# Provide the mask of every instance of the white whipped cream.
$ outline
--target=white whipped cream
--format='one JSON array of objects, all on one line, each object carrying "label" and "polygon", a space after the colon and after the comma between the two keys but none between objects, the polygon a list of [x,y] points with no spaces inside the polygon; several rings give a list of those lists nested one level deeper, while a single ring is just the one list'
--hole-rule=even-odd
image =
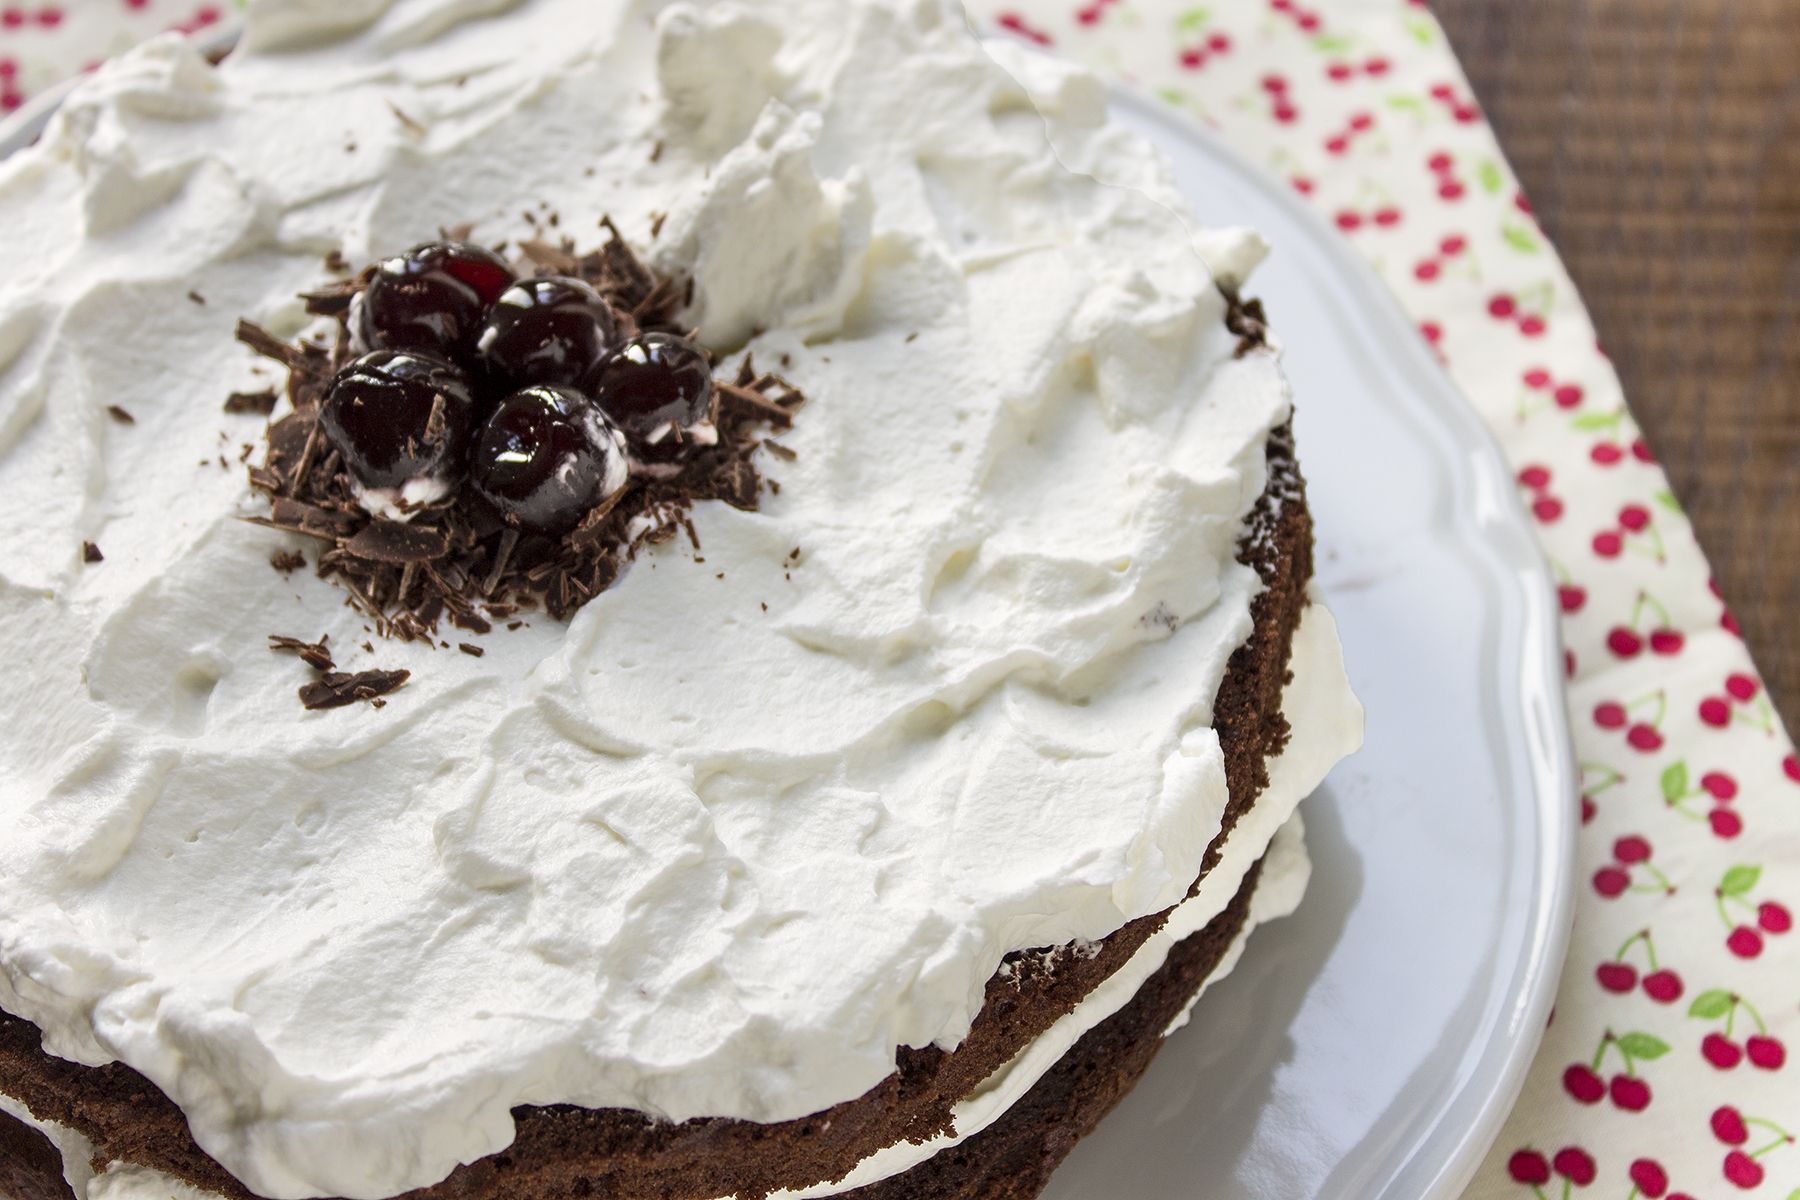
[{"label": "white whipped cream", "polygon": [[[989,59],[943,0],[764,0],[698,5],[619,0],[364,0],[351,4],[253,4],[247,48],[216,73],[179,40],[154,42],[85,82],[38,146],[0,166],[0,239],[13,265],[0,294],[0,647],[31,693],[0,737],[0,1005],[43,1026],[50,1051],[82,1063],[127,1062],[182,1105],[200,1145],[261,1195],[383,1197],[428,1184],[510,1143],[512,1106],[555,1102],[780,1121],[858,1096],[892,1071],[896,1046],[958,1043],[1006,952],[1103,935],[1182,899],[1218,826],[1226,789],[1210,707],[1258,582],[1233,556],[1244,513],[1264,487],[1263,442],[1289,406],[1273,355],[1234,357],[1219,298],[1149,149],[1103,125],[1098,90],[1057,74],[1045,99],[1057,150],[1154,193],[1102,186],[1063,167],[1027,90]],[[241,314],[293,333],[327,250],[364,262],[471,219],[485,241],[528,236],[555,212],[562,232],[596,241],[602,213],[664,266],[696,275],[695,319],[723,351],[743,340],[810,394],[763,514],[706,505],[694,516],[703,549],[664,545],[565,628],[545,619],[483,639],[485,658],[376,643],[330,584],[264,566],[288,542],[236,519],[255,508],[234,457],[261,422],[219,415],[223,395],[271,382],[229,333]],[[300,712],[300,665],[265,650],[268,634],[329,635],[344,668],[410,668],[414,681],[383,711]],[[1257,244],[1245,237],[1194,239],[1217,262],[1253,261]]]}]

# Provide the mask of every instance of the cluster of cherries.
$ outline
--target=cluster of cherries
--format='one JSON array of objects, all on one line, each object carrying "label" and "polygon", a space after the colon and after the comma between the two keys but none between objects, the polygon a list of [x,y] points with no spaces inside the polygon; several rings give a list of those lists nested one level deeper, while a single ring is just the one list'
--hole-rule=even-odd
[{"label": "cluster of cherries", "polygon": [[673,475],[696,448],[716,442],[715,391],[708,355],[687,339],[661,332],[624,337],[621,319],[599,292],[583,280],[558,275],[519,280],[505,262],[486,249],[458,242],[434,242],[381,263],[351,312],[351,337],[361,355],[342,369],[328,391],[320,421],[352,477],[364,490],[411,493],[413,484],[433,498],[449,494],[465,480],[510,523],[531,533],[560,536],[625,489],[632,474]]}]

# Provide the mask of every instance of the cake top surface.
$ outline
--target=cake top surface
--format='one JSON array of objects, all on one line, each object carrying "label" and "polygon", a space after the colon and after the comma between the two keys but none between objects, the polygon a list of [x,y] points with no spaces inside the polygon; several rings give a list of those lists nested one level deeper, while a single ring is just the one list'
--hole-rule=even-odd
[{"label": "cake top surface", "polygon": [[[40,144],[0,167],[0,237],[14,266],[0,289],[0,641],[29,697],[0,735],[0,1006],[39,1023],[57,1055],[136,1067],[184,1107],[200,1145],[262,1195],[380,1197],[430,1183],[511,1141],[511,1107],[554,1102],[779,1121],[858,1096],[893,1070],[896,1046],[960,1041],[1005,953],[1107,934],[1184,896],[1220,823],[1226,784],[1210,708],[1259,584],[1234,555],[1288,396],[1272,354],[1241,355],[1195,238],[1234,275],[1257,255],[1252,239],[1191,233],[1150,149],[1105,123],[1103,93],[1089,77],[1019,60],[1002,70],[941,0],[357,0],[253,2],[244,46],[217,70],[173,38],[113,62],[75,92]],[[480,638],[481,657],[373,638],[332,583],[267,565],[296,543],[246,521],[260,504],[236,458],[262,422],[220,413],[224,396],[279,383],[230,334],[238,316],[296,336],[328,253],[361,265],[464,223],[489,244],[558,228],[586,246],[607,215],[655,266],[696,284],[686,319],[725,361],[779,362],[810,402],[761,472],[780,487],[752,514],[710,502],[693,510],[696,538],[656,546],[565,625],[540,614]],[[269,636],[329,637],[344,667],[411,671],[385,708],[301,712],[296,662],[267,652]]]}]

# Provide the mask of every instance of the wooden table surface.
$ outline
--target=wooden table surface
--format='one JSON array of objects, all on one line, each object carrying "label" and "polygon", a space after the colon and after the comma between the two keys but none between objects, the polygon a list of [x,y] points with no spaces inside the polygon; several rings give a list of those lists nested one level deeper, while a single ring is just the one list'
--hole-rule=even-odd
[{"label": "wooden table surface", "polygon": [[1653,450],[1663,459],[1790,729],[1800,734],[1800,349],[1800,0],[1432,0],[1548,233],[1553,237],[1587,301]]}]

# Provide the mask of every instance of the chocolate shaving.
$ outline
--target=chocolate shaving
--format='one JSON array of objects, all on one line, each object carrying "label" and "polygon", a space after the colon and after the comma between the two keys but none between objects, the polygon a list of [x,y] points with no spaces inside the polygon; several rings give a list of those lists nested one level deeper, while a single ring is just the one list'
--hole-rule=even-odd
[{"label": "chocolate shaving", "polygon": [[466,655],[477,658],[482,658],[485,654],[485,650],[480,646],[465,642],[457,644],[459,651]]},{"label": "chocolate shaving", "polygon": [[236,392],[227,397],[223,407],[224,413],[232,415],[257,414],[265,417],[271,414],[276,406],[278,398],[273,389],[252,393]]},{"label": "chocolate shaving", "polygon": [[295,551],[281,551],[273,555],[270,560],[270,565],[277,571],[284,574],[289,574],[306,566],[308,561],[303,554]]},{"label": "chocolate shaving", "polygon": [[196,305],[205,306],[207,302],[204,296],[195,291],[188,291],[187,298]]},{"label": "chocolate shaving", "polygon": [[129,426],[137,424],[135,418],[129,411],[118,405],[109,405],[106,410],[107,414],[118,424]]},{"label": "chocolate shaving", "polygon": [[[698,538],[688,514],[695,503],[711,499],[754,512],[765,484],[754,463],[772,425],[787,428],[804,397],[779,377],[759,373],[747,358],[721,377],[717,443],[696,449],[674,478],[641,478],[562,538],[548,538],[511,527],[469,489],[410,513],[405,523],[374,517],[364,509],[339,455],[324,436],[318,416],[336,370],[351,357],[348,312],[371,276],[365,272],[305,295],[310,310],[337,320],[338,338],[333,348],[285,343],[252,322],[241,322],[237,337],[256,352],[289,368],[285,391],[293,411],[268,425],[266,455],[248,471],[251,487],[269,499],[269,510],[251,521],[322,543],[315,571],[340,586],[377,636],[437,646],[441,621],[481,635],[518,613],[539,608],[561,621],[612,585],[640,551],[686,534],[698,555]],[[570,273],[593,285],[620,314],[626,331],[693,334],[676,321],[692,293],[691,280],[666,279],[643,264],[609,218],[600,222],[609,239],[593,253],[578,253],[573,242],[533,239],[519,244],[520,270]],[[278,397],[272,390],[257,397],[259,411],[271,412]],[[473,229],[444,230],[446,237],[467,241]],[[439,419],[428,436],[447,436]],[[772,452],[785,459],[793,453],[782,446]]]},{"label": "chocolate shaving", "polygon": [[410,672],[404,670],[390,671],[372,670],[353,674],[329,672],[319,680],[301,687],[298,692],[303,705],[309,711],[333,710],[348,707],[361,702],[368,702],[378,707],[382,706],[381,698],[398,690],[410,679]]},{"label": "chocolate shaving", "polygon": [[450,536],[445,530],[378,519],[341,544],[341,549],[349,555],[375,563],[411,566],[438,561],[450,552]]},{"label": "chocolate shaving", "polygon": [[93,541],[83,541],[82,554],[83,562],[89,564],[97,564],[104,561],[104,557],[98,546]]},{"label": "chocolate shaving", "polygon": [[336,664],[327,646],[328,636],[322,636],[317,643],[308,643],[296,638],[279,635],[269,635],[270,650],[277,652],[293,653],[309,666],[321,672],[334,672]]},{"label": "chocolate shaving", "polygon": [[426,126],[408,114],[397,105],[390,101],[388,106],[394,115],[408,132],[421,137],[427,133]]}]

